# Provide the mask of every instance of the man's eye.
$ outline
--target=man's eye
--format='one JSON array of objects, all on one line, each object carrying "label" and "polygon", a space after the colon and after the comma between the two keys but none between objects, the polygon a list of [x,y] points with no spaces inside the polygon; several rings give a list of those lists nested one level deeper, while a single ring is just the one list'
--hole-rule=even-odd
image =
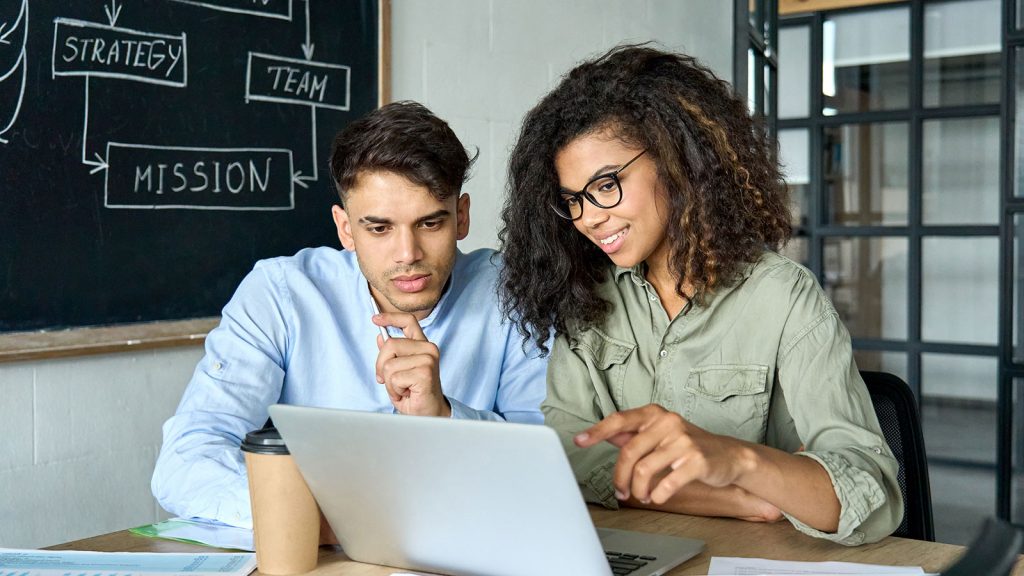
[{"label": "man's eye", "polygon": [[441,220],[430,220],[429,221],[425,221],[420,225],[424,228],[430,230],[439,228],[441,225]]},{"label": "man's eye", "polygon": [[387,228],[386,226],[381,225],[379,226],[373,226],[366,229],[373,234],[382,234],[386,232]]}]

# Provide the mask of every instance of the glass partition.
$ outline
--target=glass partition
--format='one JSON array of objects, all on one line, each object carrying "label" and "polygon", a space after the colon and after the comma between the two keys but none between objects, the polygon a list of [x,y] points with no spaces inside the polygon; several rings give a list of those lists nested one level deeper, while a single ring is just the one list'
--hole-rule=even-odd
[{"label": "glass partition", "polygon": [[[925,353],[921,358],[921,370],[922,414],[929,458],[954,458],[994,464],[996,460],[997,401],[998,361],[993,357]],[[971,434],[962,433],[969,427]]]},{"label": "glass partition", "polygon": [[859,370],[886,372],[893,374],[899,377],[905,382],[909,381],[907,366],[907,357],[905,353],[896,352],[878,351],[856,350],[853,354]]},{"label": "glass partition", "polygon": [[998,225],[1000,208],[999,179],[999,117],[994,117],[927,120],[923,124],[922,217],[925,225],[954,225],[981,224]]},{"label": "glass partition", "polygon": [[780,159],[790,195],[793,216],[792,223],[794,227],[804,227],[808,224],[810,204],[810,174],[809,167],[810,153],[809,135],[807,130],[799,129],[779,130],[778,138]]},{"label": "glass partition", "polygon": [[922,241],[922,296],[921,301],[922,337],[923,341],[993,345],[997,342],[998,308],[998,267],[999,237],[925,237]]},{"label": "glass partition", "polygon": [[852,124],[827,127],[824,131],[824,168],[825,186],[829,204],[828,219],[830,223],[845,226],[906,225],[908,217],[908,128],[905,122]]},{"label": "glass partition", "polygon": [[909,103],[910,54],[909,37],[910,25],[909,8],[899,7],[830,16],[824,21],[822,32],[822,92],[824,99],[823,115],[832,115],[837,113],[900,109],[907,108]]},{"label": "glass partition", "polygon": [[907,334],[907,270],[908,242],[904,237],[847,237],[826,239],[824,246],[824,287],[841,318],[853,337],[895,339],[905,339]]},{"label": "glass partition", "polygon": [[1012,221],[1012,248],[1013,252],[1012,269],[1012,358],[1015,363],[1024,363],[1024,214],[1014,214]]},{"label": "glass partition", "polygon": [[999,103],[1000,98],[1001,57],[1000,34],[1001,10],[999,0],[962,0],[949,2],[929,3],[925,5],[924,58],[924,75],[923,94],[925,107]]},{"label": "glass partition", "polygon": [[782,28],[779,32],[779,50],[778,61],[779,89],[778,104],[779,118],[802,118],[808,116],[810,109],[810,30],[807,26]]}]

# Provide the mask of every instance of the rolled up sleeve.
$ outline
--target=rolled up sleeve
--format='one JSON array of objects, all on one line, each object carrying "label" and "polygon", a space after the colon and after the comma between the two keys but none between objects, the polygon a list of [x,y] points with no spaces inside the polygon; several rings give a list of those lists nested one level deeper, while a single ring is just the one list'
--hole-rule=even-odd
[{"label": "rolled up sleeve", "polygon": [[779,382],[784,387],[786,402],[805,450],[797,454],[815,460],[827,471],[840,505],[839,529],[834,533],[820,532],[787,515],[797,529],[807,534],[846,545],[853,545],[880,540],[894,531],[902,520],[903,504],[897,478],[898,464],[884,439],[868,393],[853,360],[849,334],[830,307],[821,313],[809,324],[794,332],[792,338],[780,349]]}]

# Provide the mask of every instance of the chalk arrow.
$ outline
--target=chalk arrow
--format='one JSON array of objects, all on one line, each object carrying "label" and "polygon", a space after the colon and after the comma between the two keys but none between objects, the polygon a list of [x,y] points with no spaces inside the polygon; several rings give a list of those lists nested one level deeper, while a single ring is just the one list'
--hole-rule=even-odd
[{"label": "chalk arrow", "polygon": [[300,186],[305,189],[308,189],[309,185],[305,182],[310,179],[302,177],[302,173],[303,172],[299,171],[292,174],[292,182]]},{"label": "chalk arrow", "polygon": [[[17,104],[14,109],[13,115],[7,125],[0,130],[0,143],[6,144],[10,141],[2,137],[14,124],[17,119],[23,101],[26,78],[26,49],[22,48],[18,63],[13,70],[21,69],[21,85],[19,89],[19,95]],[[1,82],[6,79],[10,73],[0,79]]]},{"label": "chalk arrow", "polygon": [[305,41],[302,45],[302,49],[306,59],[308,60],[312,60],[315,44],[310,42],[310,15],[309,0],[306,0],[305,7]]},{"label": "chalk arrow", "polygon": [[27,0],[23,0],[22,6],[17,19],[9,30],[3,31],[7,23],[0,24],[0,43],[6,44],[10,44],[10,40],[7,40],[8,36],[18,29],[27,11]]},{"label": "chalk arrow", "polygon": [[89,166],[93,167],[89,174],[94,174],[100,171],[106,170],[109,166],[105,159],[101,157],[98,153],[93,154],[97,160],[96,162],[87,160],[83,160],[83,163]]},{"label": "chalk arrow", "polygon": [[116,0],[111,0],[110,5],[105,7],[105,11],[108,17],[108,20],[111,27],[115,26],[121,10],[122,6],[117,4]]}]

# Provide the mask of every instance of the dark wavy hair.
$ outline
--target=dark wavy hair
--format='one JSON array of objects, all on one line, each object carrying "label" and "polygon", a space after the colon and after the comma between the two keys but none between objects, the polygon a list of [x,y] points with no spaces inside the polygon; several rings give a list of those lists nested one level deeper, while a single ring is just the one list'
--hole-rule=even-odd
[{"label": "dark wavy hair", "polygon": [[[670,248],[670,268],[676,278],[676,292],[700,307],[717,288],[733,283],[745,264],[756,261],[765,250],[779,250],[791,233],[788,193],[779,169],[775,149],[760,123],[749,115],[744,101],[733,94],[731,87],[690,56],[665,52],[646,45],[620,46],[571,70],[526,116],[510,158],[507,194],[502,211],[499,238],[505,261],[500,280],[502,311],[516,322],[525,343],[532,337],[545,354],[545,342],[552,329],[558,334],[595,325],[607,315],[611,306],[595,293],[608,274],[609,257],[548,207],[560,188],[554,161],[557,152],[579,137],[606,130],[627,145],[645,149],[657,167],[659,181],[666,192],[669,213],[666,232]],[[684,282],[692,286],[693,294],[684,293]]]},{"label": "dark wavy hair", "polygon": [[460,192],[479,153],[471,158],[449,125],[421,104],[411,101],[400,101],[385,105],[354,121],[337,133],[333,142],[330,159],[331,173],[343,206],[348,192],[362,171],[382,171],[396,173],[419,185],[424,186],[440,201]]}]

